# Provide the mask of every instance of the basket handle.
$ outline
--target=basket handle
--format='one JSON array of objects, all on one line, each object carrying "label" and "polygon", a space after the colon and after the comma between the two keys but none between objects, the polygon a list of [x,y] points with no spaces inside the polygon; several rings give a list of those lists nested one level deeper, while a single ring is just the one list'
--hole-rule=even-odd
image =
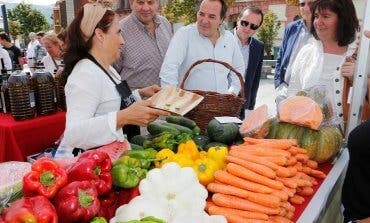
[{"label": "basket handle", "polygon": [[224,66],[234,72],[237,76],[240,82],[241,86],[241,96],[244,100],[245,97],[244,92],[244,81],[242,75],[232,67],[232,66],[225,62],[217,60],[211,59],[202,59],[204,60],[199,60],[193,63],[187,71],[184,76],[179,87],[182,89],[184,89],[184,85],[189,75],[192,68],[199,64],[206,62],[211,62],[220,64]]}]

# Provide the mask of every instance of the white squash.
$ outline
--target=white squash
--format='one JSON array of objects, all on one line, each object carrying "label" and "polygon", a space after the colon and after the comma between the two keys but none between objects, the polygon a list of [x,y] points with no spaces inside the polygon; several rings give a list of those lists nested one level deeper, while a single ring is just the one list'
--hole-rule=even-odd
[{"label": "white squash", "polygon": [[221,215],[209,215],[204,211],[196,213],[185,213],[185,212],[178,214],[172,218],[172,219],[171,223],[216,223],[227,223],[227,221],[225,217]]},{"label": "white squash", "polygon": [[139,189],[141,196],[148,197],[152,199],[169,203],[169,205],[173,212],[180,212],[184,210],[191,212],[199,212],[204,210],[208,193],[204,186],[200,184],[194,171],[192,168],[188,167],[181,168],[178,164],[172,162],[166,164],[160,169],[154,169],[148,172],[146,178],[140,182]]},{"label": "white squash", "polygon": [[154,216],[157,218],[165,220],[169,218],[168,205],[165,203],[140,196],[138,196],[133,199],[127,204],[120,206],[116,211],[115,217],[109,221],[110,223],[127,222],[125,221],[135,220],[150,216]]}]

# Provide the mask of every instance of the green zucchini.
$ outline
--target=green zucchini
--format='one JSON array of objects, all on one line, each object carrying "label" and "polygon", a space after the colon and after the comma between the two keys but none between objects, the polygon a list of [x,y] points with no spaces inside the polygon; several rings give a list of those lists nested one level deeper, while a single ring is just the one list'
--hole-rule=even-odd
[{"label": "green zucchini", "polygon": [[146,140],[150,138],[150,135],[135,135],[137,136],[133,136],[130,141],[130,143],[131,143],[142,146],[145,140]]},{"label": "green zucchini", "polygon": [[164,132],[168,132],[176,136],[176,135],[180,134],[180,131],[178,129],[171,127],[163,125],[163,123],[161,124],[153,122],[147,126],[147,128],[148,132],[152,135],[154,136]]},{"label": "green zucchini", "polygon": [[195,128],[196,127],[196,123],[192,120],[188,118],[181,116],[167,116],[166,119],[167,122],[187,127],[191,129]]},{"label": "green zucchini", "polygon": [[179,133],[186,133],[190,135],[193,135],[193,131],[190,128],[176,124],[170,123],[162,123],[162,125],[176,129],[179,131],[181,132]]}]

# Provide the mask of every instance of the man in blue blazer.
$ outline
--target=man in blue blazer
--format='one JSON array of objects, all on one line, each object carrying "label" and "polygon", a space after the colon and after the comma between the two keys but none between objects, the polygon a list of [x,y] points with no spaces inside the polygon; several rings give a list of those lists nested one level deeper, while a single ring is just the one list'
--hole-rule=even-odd
[{"label": "man in blue blazer", "polygon": [[289,84],[290,77],[291,67],[300,49],[307,43],[309,39],[313,35],[310,33],[311,25],[311,15],[312,17],[311,7],[314,0],[299,0],[298,5],[302,19],[295,21],[290,23],[286,26],[284,36],[280,47],[275,70],[274,82],[276,90],[277,96],[277,103],[284,99],[286,96],[287,87]]},{"label": "man in blue blazer", "polygon": [[245,80],[244,89],[245,96],[246,101],[241,112],[241,118],[243,119],[248,111],[253,110],[255,105],[257,93],[259,86],[260,79],[264,53],[264,44],[252,36],[257,32],[258,28],[262,25],[263,19],[263,14],[260,8],[254,6],[250,6],[242,10],[239,15],[237,21],[237,25],[233,33],[238,37],[237,41],[240,47],[243,57],[246,69],[244,76]]}]

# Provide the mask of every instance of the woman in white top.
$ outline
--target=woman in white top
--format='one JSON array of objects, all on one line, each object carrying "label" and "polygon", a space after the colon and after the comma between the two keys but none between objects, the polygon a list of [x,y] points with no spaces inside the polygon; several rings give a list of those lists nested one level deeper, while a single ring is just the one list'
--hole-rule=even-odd
[{"label": "woman in white top", "polygon": [[42,41],[46,50],[47,50],[47,55],[40,61],[44,64],[45,70],[45,71],[49,72],[54,75],[54,71],[60,70],[59,69],[62,64],[63,58],[62,60],[63,54],[62,48],[59,41],[59,40],[57,36],[54,32],[48,32],[42,39]]},{"label": "woman in white top", "polygon": [[151,86],[131,92],[128,88],[125,81],[121,81],[120,76],[111,65],[120,55],[120,50],[124,43],[120,30],[118,16],[108,7],[99,3],[87,3],[79,12],[68,28],[67,39],[67,49],[64,55],[65,68],[62,75],[66,80],[65,90],[67,107],[66,126],[63,138],[55,157],[62,153],[65,158],[65,151],[70,155],[74,147],[86,149],[101,146],[112,142],[125,140],[122,128],[132,125],[145,126],[162,115],[170,115],[167,112],[151,108],[151,101],[140,101],[140,97],[148,97],[161,89],[157,86]]},{"label": "woman in white top", "polygon": [[298,54],[292,68],[292,75],[288,89],[288,96],[294,95],[300,91],[309,91],[310,89],[318,87],[326,90],[325,96],[331,99],[334,115],[338,123],[341,123],[343,119],[343,104],[347,102],[342,101],[343,92],[344,76],[352,78],[354,72],[342,72],[341,67],[345,60],[351,59],[356,47],[354,43],[356,32],[359,26],[354,6],[351,0],[316,0],[313,5],[312,24],[311,31],[315,39],[312,38],[309,43],[302,48]]}]

